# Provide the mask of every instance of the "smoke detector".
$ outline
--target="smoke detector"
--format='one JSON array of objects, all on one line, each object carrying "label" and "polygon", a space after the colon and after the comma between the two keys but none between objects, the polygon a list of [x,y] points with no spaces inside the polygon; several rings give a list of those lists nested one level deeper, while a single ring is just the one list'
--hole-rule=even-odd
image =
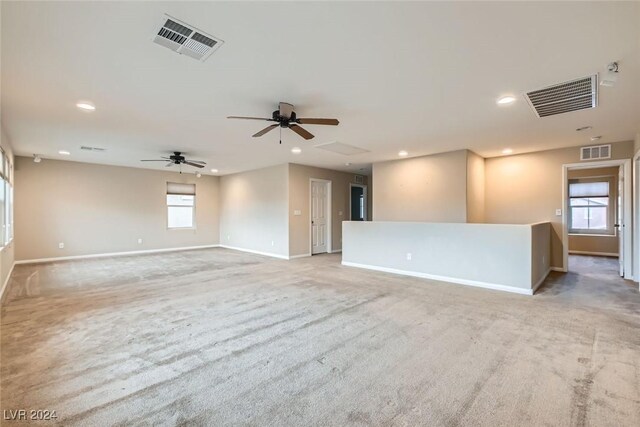
[{"label": "smoke detector", "polygon": [[165,14],[160,25],[153,38],[153,42],[170,49],[175,52],[186,55],[200,61],[204,61],[225,42],[177,19]]}]

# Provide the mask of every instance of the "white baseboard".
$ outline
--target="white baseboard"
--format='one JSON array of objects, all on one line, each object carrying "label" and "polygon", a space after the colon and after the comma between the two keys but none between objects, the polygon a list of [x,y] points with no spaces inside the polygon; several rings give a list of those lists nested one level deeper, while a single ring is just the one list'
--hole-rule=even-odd
[{"label": "white baseboard", "polygon": [[620,255],[616,253],[596,252],[584,251],[575,251],[571,250],[570,249],[569,254],[588,255],[596,256],[615,257],[617,258]]},{"label": "white baseboard", "polygon": [[268,252],[260,251],[249,249],[224,245],[219,245],[219,247],[244,252],[260,255],[272,257],[286,260],[290,259],[290,257],[286,255],[277,254]]},{"label": "white baseboard", "polygon": [[309,257],[313,256],[310,254],[312,253],[305,253],[307,254],[293,255],[288,257],[288,259],[295,259]]},{"label": "white baseboard", "polygon": [[528,289],[520,288],[504,285],[490,283],[444,276],[435,275],[419,272],[402,270],[384,267],[355,263],[346,261],[342,261],[342,265],[346,266],[366,269],[402,275],[460,284],[462,285],[478,287],[526,295],[533,295],[533,289]]},{"label": "white baseboard", "polygon": [[37,259],[21,260],[15,261],[15,264],[29,264],[51,262],[73,260],[108,257],[125,256],[157,253],[203,249],[220,247],[220,245],[216,244],[214,245],[208,245],[184,247],[156,249],[135,251],[94,254],[70,256],[46,258]]},{"label": "white baseboard", "polygon": [[342,249],[335,249],[337,250],[333,250],[329,253],[341,253],[342,251]]},{"label": "white baseboard", "polygon": [[16,262],[14,261],[6,278],[0,290],[0,306],[4,300],[4,294],[7,287],[13,271],[16,264]]},{"label": "white baseboard", "polygon": [[550,269],[551,271],[560,272],[566,273],[567,271],[567,270],[561,267],[550,267]]},{"label": "white baseboard", "polygon": [[552,270],[552,269],[550,266],[549,268],[546,272],[537,283],[533,286],[532,291],[533,294],[536,294],[535,293],[539,287],[540,287]]}]

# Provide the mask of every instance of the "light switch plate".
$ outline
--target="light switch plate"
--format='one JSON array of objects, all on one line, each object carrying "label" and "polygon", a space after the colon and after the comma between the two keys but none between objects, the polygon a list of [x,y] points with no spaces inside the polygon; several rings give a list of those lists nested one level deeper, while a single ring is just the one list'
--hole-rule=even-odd
[{"label": "light switch plate", "polygon": [[301,214],[301,210],[294,210],[294,215],[296,216],[300,216]]},{"label": "light switch plate", "polygon": [[343,211],[338,211],[338,215],[341,216],[343,215]]},{"label": "light switch plate", "polygon": [[556,209],[555,213],[557,217],[558,216],[562,216],[562,209]]}]

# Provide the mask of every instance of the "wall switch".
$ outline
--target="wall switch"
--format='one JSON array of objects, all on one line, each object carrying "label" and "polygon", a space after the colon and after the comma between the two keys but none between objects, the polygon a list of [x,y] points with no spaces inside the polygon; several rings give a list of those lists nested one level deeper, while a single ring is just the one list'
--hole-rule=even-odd
[{"label": "wall switch", "polygon": [[406,258],[407,256],[407,260],[411,261],[412,259],[412,255],[411,253],[407,253]]},{"label": "wall switch", "polygon": [[556,209],[555,214],[557,216],[562,216],[562,209]]},{"label": "wall switch", "polygon": [[301,214],[301,210],[294,210],[294,216],[300,216]]},{"label": "wall switch", "polygon": [[62,242],[61,241],[58,245],[59,249],[64,249],[64,243]]},{"label": "wall switch", "polygon": [[138,239],[138,244],[142,244],[143,243],[143,239],[141,238]]},{"label": "wall switch", "polygon": [[338,211],[338,215],[341,216],[343,215],[343,211]]},{"label": "wall switch", "polygon": [[275,240],[274,242],[272,239],[271,244],[272,247],[275,246]]},{"label": "wall switch", "polygon": [[227,235],[227,239],[229,242],[230,238],[230,235]]}]

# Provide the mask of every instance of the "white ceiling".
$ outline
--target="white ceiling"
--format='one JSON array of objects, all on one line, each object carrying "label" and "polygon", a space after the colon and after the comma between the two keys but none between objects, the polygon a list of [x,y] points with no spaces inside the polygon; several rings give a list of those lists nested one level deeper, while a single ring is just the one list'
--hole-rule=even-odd
[{"label": "white ceiling", "polygon": [[[592,135],[603,135],[602,142],[629,140],[640,130],[640,2],[575,3],[335,3],[79,2],[2,2],[2,123],[18,154],[62,159],[57,150],[71,150],[70,160],[133,166],[163,168],[163,164],[140,164],[139,159],[156,157],[177,149],[188,153],[191,158],[205,160],[223,174],[287,162],[295,162],[355,171],[375,161],[397,158],[398,149],[408,150],[411,156],[468,148],[486,157],[499,155],[505,146],[521,152],[585,144]],[[538,119],[522,96],[523,92],[599,72],[612,60],[619,60],[621,73],[615,87],[600,87],[598,108]],[[205,63],[177,54],[150,41],[165,12],[226,41]],[[304,126],[317,137],[308,142],[288,130],[283,131],[283,143],[279,146],[277,130],[257,139],[250,136],[268,123],[225,119],[227,115],[269,116],[280,100],[295,104],[298,117],[338,117],[338,127]],[[368,153],[349,156],[313,149],[313,145],[336,141],[368,149]],[[95,113],[80,112],[74,103],[87,98],[98,106]],[[518,95],[515,105],[498,107],[495,99],[504,94]],[[104,153],[79,152],[81,144],[106,148]],[[578,133],[574,129],[590,124],[594,130]],[[304,149],[299,156],[289,152],[294,145]]]}]

